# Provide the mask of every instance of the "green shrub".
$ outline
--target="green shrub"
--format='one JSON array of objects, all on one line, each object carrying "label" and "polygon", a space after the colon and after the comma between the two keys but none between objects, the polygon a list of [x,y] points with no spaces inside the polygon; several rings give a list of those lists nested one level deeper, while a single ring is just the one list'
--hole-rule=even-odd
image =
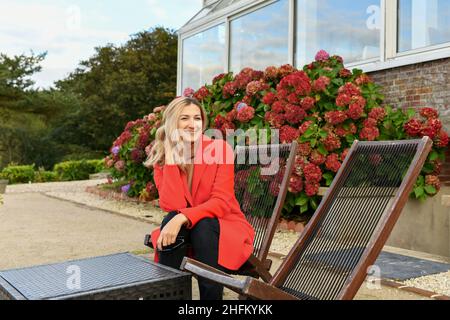
[{"label": "green shrub", "polygon": [[11,184],[24,183],[33,182],[34,180],[35,174],[34,165],[10,165],[3,169],[1,173],[0,178],[9,180],[10,185]]},{"label": "green shrub", "polygon": [[98,170],[104,166],[99,163],[103,160],[82,160],[80,161],[67,161],[59,163],[54,166],[54,170],[59,180],[66,181],[81,180],[85,180],[89,179],[89,175],[95,173],[99,172]]},{"label": "green shrub", "polygon": [[34,182],[42,183],[47,182],[53,182],[58,180],[58,176],[55,172],[51,171],[46,171],[42,168],[38,168],[40,169],[37,171],[35,171]]}]

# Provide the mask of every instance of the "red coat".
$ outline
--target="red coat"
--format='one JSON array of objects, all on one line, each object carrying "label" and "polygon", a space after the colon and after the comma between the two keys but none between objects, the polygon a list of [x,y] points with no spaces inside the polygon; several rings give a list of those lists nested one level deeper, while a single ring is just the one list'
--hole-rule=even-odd
[{"label": "red coat", "polygon": [[[213,140],[205,135],[202,135],[196,154],[192,182],[192,195],[189,191],[186,174],[179,169],[177,165],[154,166],[154,180],[159,193],[159,204],[162,209],[167,212],[179,210],[192,222],[190,228],[194,227],[199,220],[209,217],[217,217],[220,227],[218,263],[222,266],[231,270],[237,270],[245,263],[253,251],[254,231],[253,227],[249,224],[241,210],[234,191],[234,156],[232,147],[225,141],[217,139]],[[152,231],[152,240],[154,249],[161,230],[158,228]],[[155,249],[155,261],[159,260]]]}]

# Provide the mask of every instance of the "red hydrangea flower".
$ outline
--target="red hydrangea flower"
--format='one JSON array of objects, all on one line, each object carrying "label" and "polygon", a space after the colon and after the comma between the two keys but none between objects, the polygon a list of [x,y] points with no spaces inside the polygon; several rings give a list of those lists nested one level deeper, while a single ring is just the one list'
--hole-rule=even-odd
[{"label": "red hydrangea flower", "polygon": [[363,74],[359,76],[355,81],[355,83],[359,86],[360,86],[370,83],[372,81],[370,77],[366,74]]},{"label": "red hydrangea flower", "polygon": [[320,185],[316,182],[312,182],[306,181],[305,184],[304,188],[306,195],[311,197],[312,196],[316,195],[318,193]]},{"label": "red hydrangea flower", "polygon": [[225,77],[225,74],[223,73],[221,74],[220,74],[214,77],[212,81],[213,85],[214,84],[218,82]]},{"label": "red hydrangea flower", "polygon": [[433,118],[438,118],[438,113],[435,109],[427,107],[425,108],[421,108],[420,111],[420,115],[428,119]]},{"label": "red hydrangea flower", "polygon": [[192,97],[194,95],[195,91],[191,88],[187,87],[189,88],[186,88],[183,92],[183,96],[186,97]]},{"label": "red hydrangea flower", "polygon": [[215,128],[219,128],[226,122],[226,118],[219,114],[219,116],[218,114],[214,120],[214,126]]},{"label": "red hydrangea flower", "polygon": [[243,123],[249,122],[250,120],[254,118],[255,113],[255,109],[253,107],[249,106],[246,106],[237,111],[237,115],[236,116],[237,120]]},{"label": "red hydrangea flower", "polygon": [[327,169],[333,172],[337,172],[339,169],[341,165],[338,154],[334,153],[333,153],[329,155],[328,155],[326,159],[325,165]]},{"label": "red hydrangea flower", "polygon": [[362,140],[374,141],[375,139],[379,137],[379,129],[375,127],[367,127],[362,129],[359,135]]},{"label": "red hydrangea flower", "polygon": [[373,118],[374,119],[378,122],[379,122],[383,121],[386,115],[386,111],[381,107],[376,107],[371,110],[369,114],[369,118]]},{"label": "red hydrangea flower", "polygon": [[122,160],[117,161],[114,165],[115,169],[120,172],[122,172],[124,170],[125,166],[125,162]]},{"label": "red hydrangea flower", "polygon": [[288,122],[292,124],[296,124],[301,121],[307,116],[306,111],[299,106],[292,104],[287,104],[285,107],[285,118]]},{"label": "red hydrangea flower", "polygon": [[314,164],[319,166],[320,165],[324,164],[326,160],[326,157],[316,150],[313,150],[309,158],[309,161]]},{"label": "red hydrangea flower", "polygon": [[350,82],[348,82],[339,88],[338,92],[339,94],[343,93],[348,95],[351,96],[359,96],[361,93],[361,91],[359,87]]},{"label": "red hydrangea flower", "polygon": [[348,117],[354,120],[360,119],[363,115],[364,111],[364,107],[356,103],[349,105],[349,108],[346,113]]},{"label": "red hydrangea flower", "polygon": [[336,99],[336,105],[339,107],[343,107],[349,105],[351,101],[351,97],[348,95],[344,93],[340,94],[339,93]]},{"label": "red hydrangea flower", "polygon": [[377,123],[376,119],[372,118],[367,118],[363,123],[364,127],[377,127]]},{"label": "red hydrangea flower", "polygon": [[449,144],[449,137],[447,133],[444,130],[440,130],[439,134],[437,135],[436,144],[435,144],[437,147],[444,148]]},{"label": "red hydrangea flower", "polygon": [[330,57],[328,53],[324,50],[320,50],[319,53],[318,51],[315,57],[315,61],[325,61],[329,59]]},{"label": "red hydrangea flower", "polygon": [[292,66],[288,64],[285,64],[280,67],[277,72],[280,77],[284,77],[289,75],[294,72],[295,72],[295,68]]},{"label": "red hydrangea flower", "polygon": [[341,141],[339,137],[333,133],[331,132],[329,132],[326,138],[321,140],[323,143],[326,150],[330,152],[340,148],[341,146]]},{"label": "red hydrangea flower", "polygon": [[236,93],[237,89],[238,89],[236,84],[234,81],[230,81],[225,84],[223,88],[223,96],[224,98],[228,98],[233,97]]},{"label": "red hydrangea flower", "polygon": [[416,118],[412,118],[412,119],[405,123],[404,128],[405,131],[408,135],[413,137],[419,135],[422,129],[422,125],[423,125],[422,121]]},{"label": "red hydrangea flower", "polygon": [[155,199],[158,193],[157,189],[154,183],[150,182],[149,181],[146,185],[145,189],[151,199]]},{"label": "red hydrangea flower", "polygon": [[253,76],[254,70],[250,68],[243,68],[240,73],[236,75],[235,79],[234,80],[236,84],[239,89],[246,89],[248,83],[257,79],[253,79]]},{"label": "red hydrangea flower", "polygon": [[345,68],[341,69],[339,72],[339,76],[343,78],[347,78],[351,76],[352,76],[352,72],[349,70]]},{"label": "red hydrangea flower", "polygon": [[315,104],[316,100],[314,98],[310,97],[305,97],[301,102],[301,107],[306,111],[307,111],[313,108]]},{"label": "red hydrangea flower", "polygon": [[312,121],[307,121],[303,122],[299,128],[299,134],[302,135],[304,134],[313,123]]},{"label": "red hydrangea flower", "polygon": [[253,81],[249,83],[248,84],[246,88],[246,94],[249,96],[253,96],[257,94],[258,92],[263,91],[269,89],[269,85],[263,82],[259,81]]},{"label": "red hydrangea flower", "polygon": [[303,166],[303,173],[306,181],[309,182],[315,182],[319,183],[322,179],[322,172],[319,166],[318,166],[314,164],[310,163]]},{"label": "red hydrangea flower", "polygon": [[280,129],[285,123],[284,114],[281,114],[268,111],[265,115],[265,121],[267,121],[271,126],[271,127]]},{"label": "red hydrangea flower", "polygon": [[441,186],[440,184],[440,180],[439,180],[438,176],[432,175],[428,175],[426,176],[425,177],[425,184],[428,185],[435,187],[436,190],[439,191]]},{"label": "red hydrangea flower", "polygon": [[231,122],[235,121],[236,119],[237,112],[236,109],[232,109],[231,111],[227,113],[226,118],[225,116],[226,121]]},{"label": "red hydrangea flower", "polygon": [[263,98],[263,103],[270,106],[276,101],[276,97],[275,93],[271,92],[268,92]]},{"label": "red hydrangea flower", "polygon": [[299,102],[300,102],[298,97],[295,93],[291,93],[291,94],[287,96],[287,101],[292,104],[299,104]]},{"label": "red hydrangea flower", "polygon": [[339,124],[343,122],[348,118],[344,111],[330,111],[328,112],[326,112],[324,117],[326,122],[327,122],[333,125]]},{"label": "red hydrangea flower", "polygon": [[247,185],[247,181],[250,175],[250,170],[241,170],[237,172],[236,172],[235,176],[236,186],[238,189],[241,188],[245,188]]},{"label": "red hydrangea flower", "polygon": [[281,127],[279,135],[281,143],[289,143],[295,140],[299,137],[299,133],[298,129],[296,129],[288,125],[285,125]]},{"label": "red hydrangea flower", "polygon": [[304,143],[300,143],[298,146],[298,148],[297,153],[302,156],[308,156],[310,155],[312,150],[311,146],[312,145],[308,142]]},{"label": "red hydrangea flower", "polygon": [[301,177],[295,174],[292,174],[292,175],[289,182],[288,191],[295,194],[301,192],[303,189],[303,181]]},{"label": "red hydrangea flower", "polygon": [[194,94],[194,98],[201,102],[202,101],[211,95],[210,91],[204,86],[203,86],[195,93]]},{"label": "red hydrangea flower", "polygon": [[297,71],[283,78],[277,86],[278,91],[285,89],[289,94],[295,92],[297,95],[304,96],[308,95],[311,91],[311,86],[310,79],[304,71]]},{"label": "red hydrangea flower", "polygon": [[273,112],[278,113],[284,113],[285,109],[285,103],[280,101],[277,101],[272,104],[272,108],[271,108]]},{"label": "red hydrangea flower", "polygon": [[264,74],[264,79],[269,80],[274,80],[278,78],[278,70],[277,68],[273,66],[270,66],[266,68]]},{"label": "red hydrangea flower", "polygon": [[325,76],[321,76],[316,80],[314,81],[312,86],[314,91],[317,92],[321,92],[325,91],[327,87],[330,83],[330,78],[329,78]]}]

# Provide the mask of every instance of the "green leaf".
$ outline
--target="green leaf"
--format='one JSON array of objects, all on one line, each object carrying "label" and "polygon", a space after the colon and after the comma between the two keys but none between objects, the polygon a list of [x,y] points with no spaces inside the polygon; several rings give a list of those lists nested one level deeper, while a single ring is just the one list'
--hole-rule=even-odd
[{"label": "green leaf", "polygon": [[328,152],[322,143],[320,144],[319,145],[317,149],[319,153],[325,156],[329,155],[328,154]]},{"label": "green leaf", "polygon": [[312,148],[316,148],[315,147],[317,143],[317,139],[311,139],[310,142]]},{"label": "green leaf", "polygon": [[430,154],[429,157],[429,161],[433,161],[439,158],[439,155],[437,151],[433,150]]},{"label": "green leaf", "polygon": [[307,197],[304,195],[300,196],[302,197],[297,198],[295,204],[299,206],[303,206],[307,204],[308,202],[308,197]]},{"label": "green leaf", "polygon": [[308,205],[305,205],[300,207],[300,212],[303,213],[307,212],[308,210]]},{"label": "green leaf", "polygon": [[421,186],[417,187],[414,190],[414,191],[416,198],[419,198],[424,195],[424,188]]},{"label": "green leaf", "polygon": [[426,185],[428,186],[424,186],[426,187],[424,188],[426,192],[427,193],[431,195],[433,195],[437,193],[437,191],[435,187],[430,185]]}]

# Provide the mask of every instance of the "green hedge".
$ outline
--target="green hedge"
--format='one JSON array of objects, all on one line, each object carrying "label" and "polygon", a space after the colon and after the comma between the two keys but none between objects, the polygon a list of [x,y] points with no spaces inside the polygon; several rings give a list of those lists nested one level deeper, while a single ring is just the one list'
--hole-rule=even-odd
[{"label": "green hedge", "polygon": [[71,181],[74,180],[85,180],[89,179],[89,175],[100,172],[105,170],[103,160],[82,160],[78,161],[67,161],[56,164],[53,171],[46,171],[40,167],[37,171],[34,165],[10,165],[2,170],[0,173],[0,179],[5,179],[9,180],[9,184],[13,184],[35,182]]},{"label": "green hedge", "polygon": [[81,180],[85,180],[89,179],[89,175],[92,174],[97,173],[103,170],[103,160],[82,160],[80,161],[68,161],[60,163],[55,165],[53,170],[57,175],[59,180],[66,181]]},{"label": "green hedge", "polygon": [[12,165],[3,169],[0,175],[0,178],[9,180],[9,184],[24,183],[32,182],[34,181],[35,173],[34,165],[21,165],[23,166],[16,165]]}]

